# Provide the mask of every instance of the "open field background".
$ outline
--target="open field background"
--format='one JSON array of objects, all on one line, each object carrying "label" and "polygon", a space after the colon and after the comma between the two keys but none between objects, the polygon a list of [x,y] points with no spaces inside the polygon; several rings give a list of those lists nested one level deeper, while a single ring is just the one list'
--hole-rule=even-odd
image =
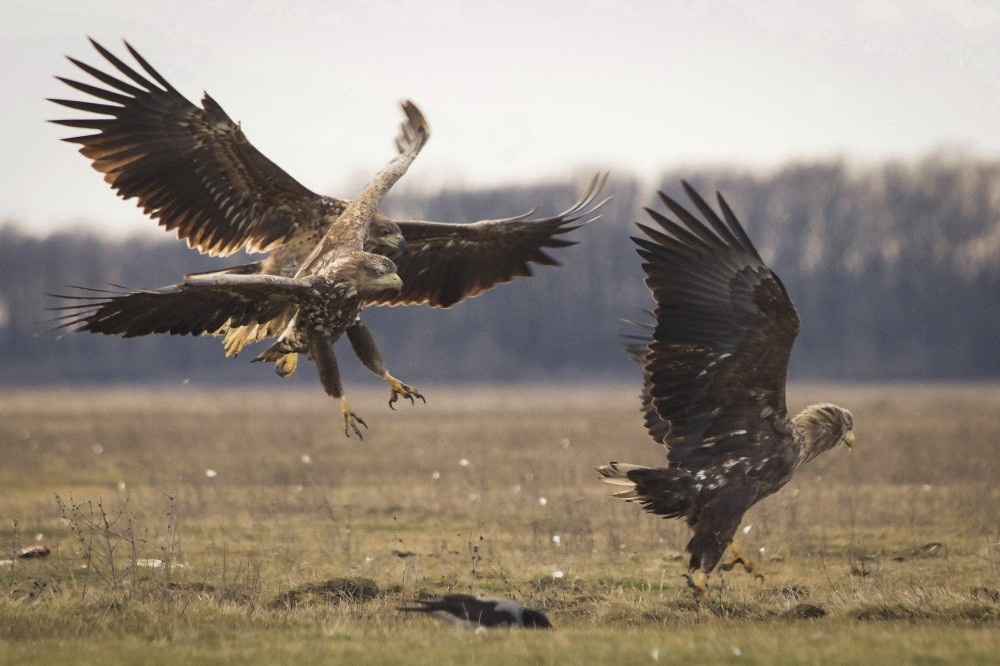
[{"label": "open field background", "polygon": [[[687,528],[608,497],[612,487],[599,483],[593,468],[612,459],[656,465],[662,454],[641,427],[636,386],[424,388],[429,404],[387,409],[382,389],[348,394],[370,427],[364,442],[342,436],[337,406],[316,387],[273,391],[179,389],[6,391],[0,395],[0,560],[40,543],[52,549],[51,557],[0,567],[0,662],[77,662],[418,663],[730,662],[734,663],[995,662],[1000,643],[1000,386],[986,385],[793,386],[789,395],[792,410],[817,401],[833,401],[854,410],[858,446],[826,454],[780,492],[749,512],[740,545],[759,556],[767,577],[763,584],[738,571],[711,577],[711,601],[697,608],[682,578]],[[451,591],[501,594],[546,610],[557,629],[551,632],[460,632],[432,620],[399,614],[395,607],[415,597]]]}]

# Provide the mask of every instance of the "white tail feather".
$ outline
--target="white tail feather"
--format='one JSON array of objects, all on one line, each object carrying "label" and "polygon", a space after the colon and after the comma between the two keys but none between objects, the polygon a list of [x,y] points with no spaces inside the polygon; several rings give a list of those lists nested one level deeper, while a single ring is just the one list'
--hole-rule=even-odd
[{"label": "white tail feather", "polygon": [[595,469],[601,474],[603,482],[613,485],[622,486],[627,486],[628,489],[617,492],[612,495],[614,497],[626,500],[633,500],[638,498],[634,488],[634,482],[627,477],[628,473],[635,470],[641,470],[652,469],[645,466],[627,463],[613,462]]}]

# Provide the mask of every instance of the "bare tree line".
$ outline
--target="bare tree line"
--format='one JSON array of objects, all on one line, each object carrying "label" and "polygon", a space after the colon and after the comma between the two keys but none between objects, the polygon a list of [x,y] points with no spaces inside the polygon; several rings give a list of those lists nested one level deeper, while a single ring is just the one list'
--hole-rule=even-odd
[{"label": "bare tree line", "polygon": [[[680,199],[680,178],[686,178],[707,197],[721,191],[795,301],[804,322],[790,367],[793,378],[859,380],[972,379],[1000,376],[1000,162],[942,153],[921,160],[860,166],[841,161],[789,165],[769,172],[714,168],[668,172],[658,186]],[[366,315],[395,375],[414,383],[461,381],[581,381],[634,377],[619,337],[630,329],[621,319],[642,319],[650,301],[630,239],[636,222],[646,219],[642,206],[658,207],[653,190],[634,178],[612,176],[607,188],[615,197],[599,220],[571,233],[578,245],[554,253],[562,268],[537,268],[535,277],[505,285],[446,311],[421,308],[371,308]],[[202,257],[164,234],[163,241],[103,238],[87,231],[64,231],[38,239],[13,222],[0,226],[0,383],[7,385],[119,382],[192,382],[271,381],[274,374],[249,362],[254,349],[235,359],[225,359],[219,340],[160,337],[125,341],[96,335],[46,333],[54,301],[44,293],[67,293],[67,285],[154,287],[176,282],[183,273],[220,266],[221,260]],[[465,221],[511,215],[541,203],[543,214],[559,211],[574,201],[588,176],[581,174],[575,181],[504,189],[446,189],[433,194],[397,193],[389,212],[397,217]],[[345,356],[345,376],[364,372]],[[308,372],[296,381],[315,381]]]}]

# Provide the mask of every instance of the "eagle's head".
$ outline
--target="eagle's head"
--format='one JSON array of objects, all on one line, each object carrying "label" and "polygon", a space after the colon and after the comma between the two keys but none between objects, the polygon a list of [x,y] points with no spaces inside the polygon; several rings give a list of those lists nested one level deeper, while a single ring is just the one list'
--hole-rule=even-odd
[{"label": "eagle's head", "polygon": [[840,444],[846,445],[849,449],[853,448],[855,441],[853,430],[853,416],[850,411],[828,403],[821,403],[807,407],[793,419],[796,437],[800,445],[800,461],[806,462],[823,452]]},{"label": "eagle's head", "polygon": [[398,224],[380,212],[376,211],[370,224],[364,245],[364,251],[392,257],[407,246]]},{"label": "eagle's head", "polygon": [[354,286],[362,296],[373,296],[388,291],[399,292],[402,288],[402,281],[396,272],[396,266],[393,261],[381,255],[366,252],[362,252],[354,255],[349,261]]}]

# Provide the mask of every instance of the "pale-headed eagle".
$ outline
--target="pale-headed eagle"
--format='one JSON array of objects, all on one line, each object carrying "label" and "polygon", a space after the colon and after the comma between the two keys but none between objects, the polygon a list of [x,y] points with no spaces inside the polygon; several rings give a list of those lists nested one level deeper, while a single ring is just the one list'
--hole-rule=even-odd
[{"label": "pale-headed eagle", "polygon": [[[70,61],[106,87],[58,77],[65,84],[99,101],[50,100],[65,107],[102,116],[52,121],[63,125],[97,132],[70,138],[123,199],[135,198],[144,212],[204,254],[227,256],[240,250],[271,253],[263,260],[233,268],[188,276],[182,285],[155,291],[99,296],[63,325],[82,330],[129,336],[158,332],[223,335],[227,355],[235,355],[248,343],[283,335],[302,310],[295,299],[259,301],[244,293],[254,306],[241,303],[239,313],[226,313],[232,302],[217,295],[200,295],[196,303],[189,298],[195,285],[269,282],[267,278],[298,278],[308,273],[333,239],[329,234],[351,203],[311,192],[254,148],[241,129],[206,92],[199,108],[178,92],[132,46],[124,44],[144,72],[138,71],[92,40],[93,46],[121,75],[113,75],[69,57]],[[596,177],[581,200],[558,216],[534,219],[534,211],[516,217],[465,224],[390,220],[375,207],[358,218],[366,217],[363,250],[392,257],[402,288],[353,294],[362,304],[395,305],[422,304],[446,308],[501,283],[532,274],[530,264],[559,265],[545,250],[574,244],[562,237],[605,202],[594,202],[606,178]],[[419,392],[389,375],[372,336],[359,315],[343,328],[362,362],[391,385],[390,406],[399,397],[424,398]],[[274,361],[279,374],[286,377],[296,369],[296,352],[283,350],[297,345],[281,344],[273,347],[256,359]],[[127,308],[111,318],[109,307]]]},{"label": "pale-headed eagle", "polygon": [[552,628],[551,623],[542,612],[525,608],[523,604],[508,599],[497,597],[478,597],[466,594],[448,594],[434,599],[419,600],[414,606],[399,607],[401,611],[426,613],[464,629],[488,627]]},{"label": "pale-headed eagle", "polygon": [[[707,595],[707,576],[719,564],[745,513],[752,505],[783,487],[798,467],[838,444],[854,447],[853,418],[848,410],[829,404],[814,404],[789,419],[785,394],[787,365],[799,325],[798,315],[778,277],[766,266],[721,194],[717,196],[722,218],[685,182],[683,188],[706,222],[701,221],[661,191],[660,198],[678,221],[646,208],[659,228],[638,225],[647,238],[634,238],[655,303],[655,324],[645,326],[652,334],[629,345],[631,356],[644,365],[643,412],[648,433],[667,448],[667,467],[654,468],[615,462],[597,469],[607,482],[629,487],[614,496],[641,503],[644,509],[665,518],[683,518],[695,533],[686,548],[690,555],[688,579],[699,599]],[[753,570],[751,562],[732,546],[733,561]]]}]

